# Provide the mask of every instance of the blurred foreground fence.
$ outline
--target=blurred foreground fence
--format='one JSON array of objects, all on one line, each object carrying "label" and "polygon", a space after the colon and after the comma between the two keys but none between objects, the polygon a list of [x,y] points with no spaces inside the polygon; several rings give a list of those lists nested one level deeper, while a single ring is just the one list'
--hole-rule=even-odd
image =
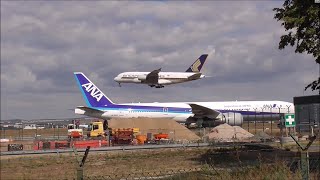
[{"label": "blurred foreground fence", "polygon": [[[94,180],[131,180],[154,179],[179,180],[190,179],[202,179],[206,180],[217,179],[282,179],[303,179],[303,175],[300,170],[300,159],[294,159],[292,160],[284,161],[280,161],[272,163],[258,163],[254,164],[250,163],[244,163],[238,160],[238,163],[230,164],[226,166],[221,166],[214,164],[206,164],[201,167],[196,168],[176,169],[167,170],[149,171],[145,171],[141,170],[140,172],[128,173],[118,174],[98,175],[94,176],[87,172],[83,179]],[[309,179],[314,180],[320,180],[320,159],[318,158],[316,159],[310,159],[310,172]]]},{"label": "blurred foreground fence", "polygon": [[[221,148],[209,147],[171,149],[158,149],[110,152],[90,152],[84,165],[81,170],[84,173],[79,177],[77,163],[75,156],[83,156],[83,151],[78,154],[72,152],[41,156],[37,155],[13,156],[2,156],[0,165],[1,167],[1,179],[89,179],[122,180],[126,179],[130,180],[137,179],[199,179],[276,179],[302,179],[304,176],[301,170],[303,164],[300,159],[300,153],[295,151],[289,151],[281,149],[257,149],[250,146],[242,147]],[[320,180],[320,151],[310,152],[308,168],[310,173],[308,179],[315,180]]]}]

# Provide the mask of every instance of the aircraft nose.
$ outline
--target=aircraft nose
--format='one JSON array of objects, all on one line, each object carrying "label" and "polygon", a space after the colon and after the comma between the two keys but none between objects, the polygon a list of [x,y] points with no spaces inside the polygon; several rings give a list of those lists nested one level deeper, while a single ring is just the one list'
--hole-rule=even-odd
[{"label": "aircraft nose", "polygon": [[118,82],[118,80],[119,82],[121,78],[118,76],[117,75],[114,79],[114,81]]}]

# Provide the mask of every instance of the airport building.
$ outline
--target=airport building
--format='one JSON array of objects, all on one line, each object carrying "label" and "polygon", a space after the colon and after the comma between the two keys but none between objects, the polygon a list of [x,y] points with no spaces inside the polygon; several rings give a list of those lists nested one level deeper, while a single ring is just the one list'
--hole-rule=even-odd
[{"label": "airport building", "polygon": [[294,97],[295,114],[296,128],[297,132],[304,134],[314,134],[312,133],[320,134],[320,127],[319,129],[320,123],[320,95],[314,95],[312,96],[308,96]]}]

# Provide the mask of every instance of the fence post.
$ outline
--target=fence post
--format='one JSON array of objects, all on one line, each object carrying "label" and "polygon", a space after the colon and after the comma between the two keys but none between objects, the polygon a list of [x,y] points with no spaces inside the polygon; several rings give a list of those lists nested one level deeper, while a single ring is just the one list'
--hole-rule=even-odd
[{"label": "fence post", "polygon": [[90,149],[90,146],[87,146],[85,153],[81,161],[80,160],[78,156],[78,153],[76,149],[74,147],[73,150],[76,156],[76,159],[79,165],[77,168],[77,180],[83,180],[83,167],[85,163],[87,157]]},{"label": "fence post", "polygon": [[257,109],[258,108],[254,108],[255,112],[254,120],[255,128],[255,135],[257,133],[256,120],[256,115],[257,111],[256,113]]},{"label": "fence post", "polygon": [[301,150],[303,151],[300,152],[301,158],[300,156],[301,168],[300,166],[301,170],[302,178],[304,180],[309,180],[309,156],[308,151]]},{"label": "fence post", "polygon": [[248,123],[248,132],[250,132],[249,126],[250,126],[249,122],[250,123],[248,116],[247,115]]},{"label": "fence post", "polygon": [[4,140],[6,137],[6,135],[5,128],[2,128],[4,138],[3,136]]},{"label": "fence post", "polygon": [[24,134],[23,136],[24,132],[23,129],[25,128],[22,126],[22,141],[24,138]]},{"label": "fence post", "polygon": [[83,167],[77,167],[77,180],[83,180]]},{"label": "fence post", "polygon": [[308,149],[314,141],[316,138],[316,136],[313,136],[309,138],[309,142],[305,148],[303,148],[295,137],[291,134],[290,135],[292,138],[294,140],[301,150],[300,153],[300,167],[302,175],[302,179],[305,180],[309,180],[309,158]]},{"label": "fence post", "polygon": [[272,111],[272,107],[270,107],[270,115],[271,113],[270,117],[271,115],[270,120],[271,128],[270,126],[271,130],[271,137],[272,135],[272,130],[273,120]]},{"label": "fence post", "polygon": [[264,115],[264,107],[261,107],[262,113],[262,121],[263,129],[263,133],[265,131],[264,124],[265,126]]}]

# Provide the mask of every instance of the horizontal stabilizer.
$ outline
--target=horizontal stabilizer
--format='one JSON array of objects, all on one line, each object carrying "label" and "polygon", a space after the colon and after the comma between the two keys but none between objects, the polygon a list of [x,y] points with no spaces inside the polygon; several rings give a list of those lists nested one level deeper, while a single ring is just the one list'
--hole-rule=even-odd
[{"label": "horizontal stabilizer", "polygon": [[198,73],[194,74],[188,77],[188,80],[195,80],[200,78],[201,77],[201,73]]},{"label": "horizontal stabilizer", "polygon": [[102,111],[97,109],[84,106],[77,106],[77,109],[80,109],[88,113],[105,113]]}]

